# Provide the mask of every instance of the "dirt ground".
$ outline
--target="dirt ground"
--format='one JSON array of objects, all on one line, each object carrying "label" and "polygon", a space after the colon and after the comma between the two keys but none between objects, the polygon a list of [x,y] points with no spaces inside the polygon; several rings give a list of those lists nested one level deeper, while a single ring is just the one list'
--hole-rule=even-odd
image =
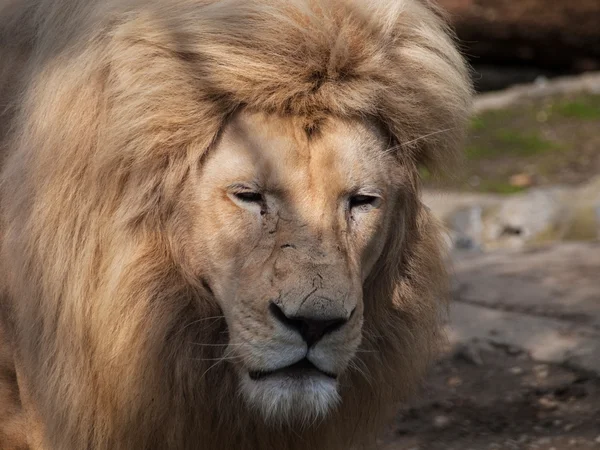
[{"label": "dirt ground", "polygon": [[513,348],[488,346],[474,351],[459,351],[439,362],[434,368],[419,399],[412,405],[401,410],[393,427],[381,441],[380,450],[521,450],[577,450],[600,449],[600,377],[565,367],[536,363],[525,353]]}]

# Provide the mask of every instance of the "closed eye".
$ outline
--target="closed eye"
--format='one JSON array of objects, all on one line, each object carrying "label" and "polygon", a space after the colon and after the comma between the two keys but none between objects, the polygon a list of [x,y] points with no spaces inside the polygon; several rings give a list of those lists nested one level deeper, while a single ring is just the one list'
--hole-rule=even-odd
[{"label": "closed eye", "polygon": [[380,197],[371,195],[358,194],[356,195],[350,196],[349,201],[349,209],[353,209],[366,210],[370,209],[370,208],[379,206],[381,199]]},{"label": "closed eye", "polygon": [[237,199],[243,202],[248,203],[262,203],[263,201],[263,197],[260,193],[256,192],[246,191],[248,192],[237,192],[233,194]]}]

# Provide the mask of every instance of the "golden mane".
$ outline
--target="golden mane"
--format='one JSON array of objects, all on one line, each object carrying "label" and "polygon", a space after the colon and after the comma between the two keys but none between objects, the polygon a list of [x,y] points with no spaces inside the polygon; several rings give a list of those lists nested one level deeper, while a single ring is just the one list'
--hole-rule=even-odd
[{"label": "golden mane", "polygon": [[[0,195],[2,216],[0,325],[8,355],[0,364],[17,373],[22,400],[27,392],[28,430],[38,430],[48,449],[288,449],[341,449],[369,444],[398,404],[413,388],[438,346],[445,280],[438,226],[418,199],[418,163],[437,169],[458,155],[472,95],[466,67],[439,12],[424,0],[289,0],[158,0],[138,1],[52,0],[0,0],[0,148],[3,152]],[[200,330],[190,323],[220,315],[218,307],[195,278],[182,269],[178,228],[180,224],[179,189],[196,157],[191,148],[209,148],[230,114],[242,107],[285,115],[373,117],[390,131],[398,157],[414,167],[407,209],[374,273],[365,286],[364,340],[338,410],[323,422],[296,429],[271,429],[239,402],[235,374],[206,360],[220,357],[218,347],[191,348],[188,342],[223,343],[225,322],[211,319]],[[0,442],[4,433],[14,433],[0,421]],[[12,377],[0,377],[0,383],[14,383]],[[198,296],[208,297],[198,309]]]}]

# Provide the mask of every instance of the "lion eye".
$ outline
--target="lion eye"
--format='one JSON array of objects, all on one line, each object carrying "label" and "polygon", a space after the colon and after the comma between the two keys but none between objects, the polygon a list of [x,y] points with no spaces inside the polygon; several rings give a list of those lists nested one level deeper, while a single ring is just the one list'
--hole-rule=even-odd
[{"label": "lion eye", "polygon": [[263,201],[263,197],[260,193],[254,192],[250,192],[246,191],[248,192],[238,192],[233,195],[239,200],[243,202],[250,203],[262,203]]},{"label": "lion eye", "polygon": [[350,197],[349,200],[349,208],[352,209],[363,209],[361,210],[369,209],[372,207],[377,207],[381,201],[380,197],[369,195],[356,194]]}]

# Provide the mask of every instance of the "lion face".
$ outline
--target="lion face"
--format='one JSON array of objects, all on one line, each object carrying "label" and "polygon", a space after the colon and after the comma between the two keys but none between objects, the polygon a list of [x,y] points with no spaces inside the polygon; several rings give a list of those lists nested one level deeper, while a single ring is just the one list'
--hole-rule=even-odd
[{"label": "lion face", "polygon": [[241,381],[241,391],[251,407],[257,408],[268,418],[308,418],[323,415],[339,400],[338,381],[348,367],[360,343],[363,318],[362,286],[380,255],[385,242],[396,194],[392,180],[397,179],[398,162],[385,151],[389,143],[384,134],[373,123],[328,119],[312,130],[301,118],[282,118],[259,113],[241,112],[231,120],[198,169],[192,202],[198,209],[193,229],[193,264],[206,270],[201,275],[222,309],[229,330],[229,343],[225,356],[235,367]]}]

